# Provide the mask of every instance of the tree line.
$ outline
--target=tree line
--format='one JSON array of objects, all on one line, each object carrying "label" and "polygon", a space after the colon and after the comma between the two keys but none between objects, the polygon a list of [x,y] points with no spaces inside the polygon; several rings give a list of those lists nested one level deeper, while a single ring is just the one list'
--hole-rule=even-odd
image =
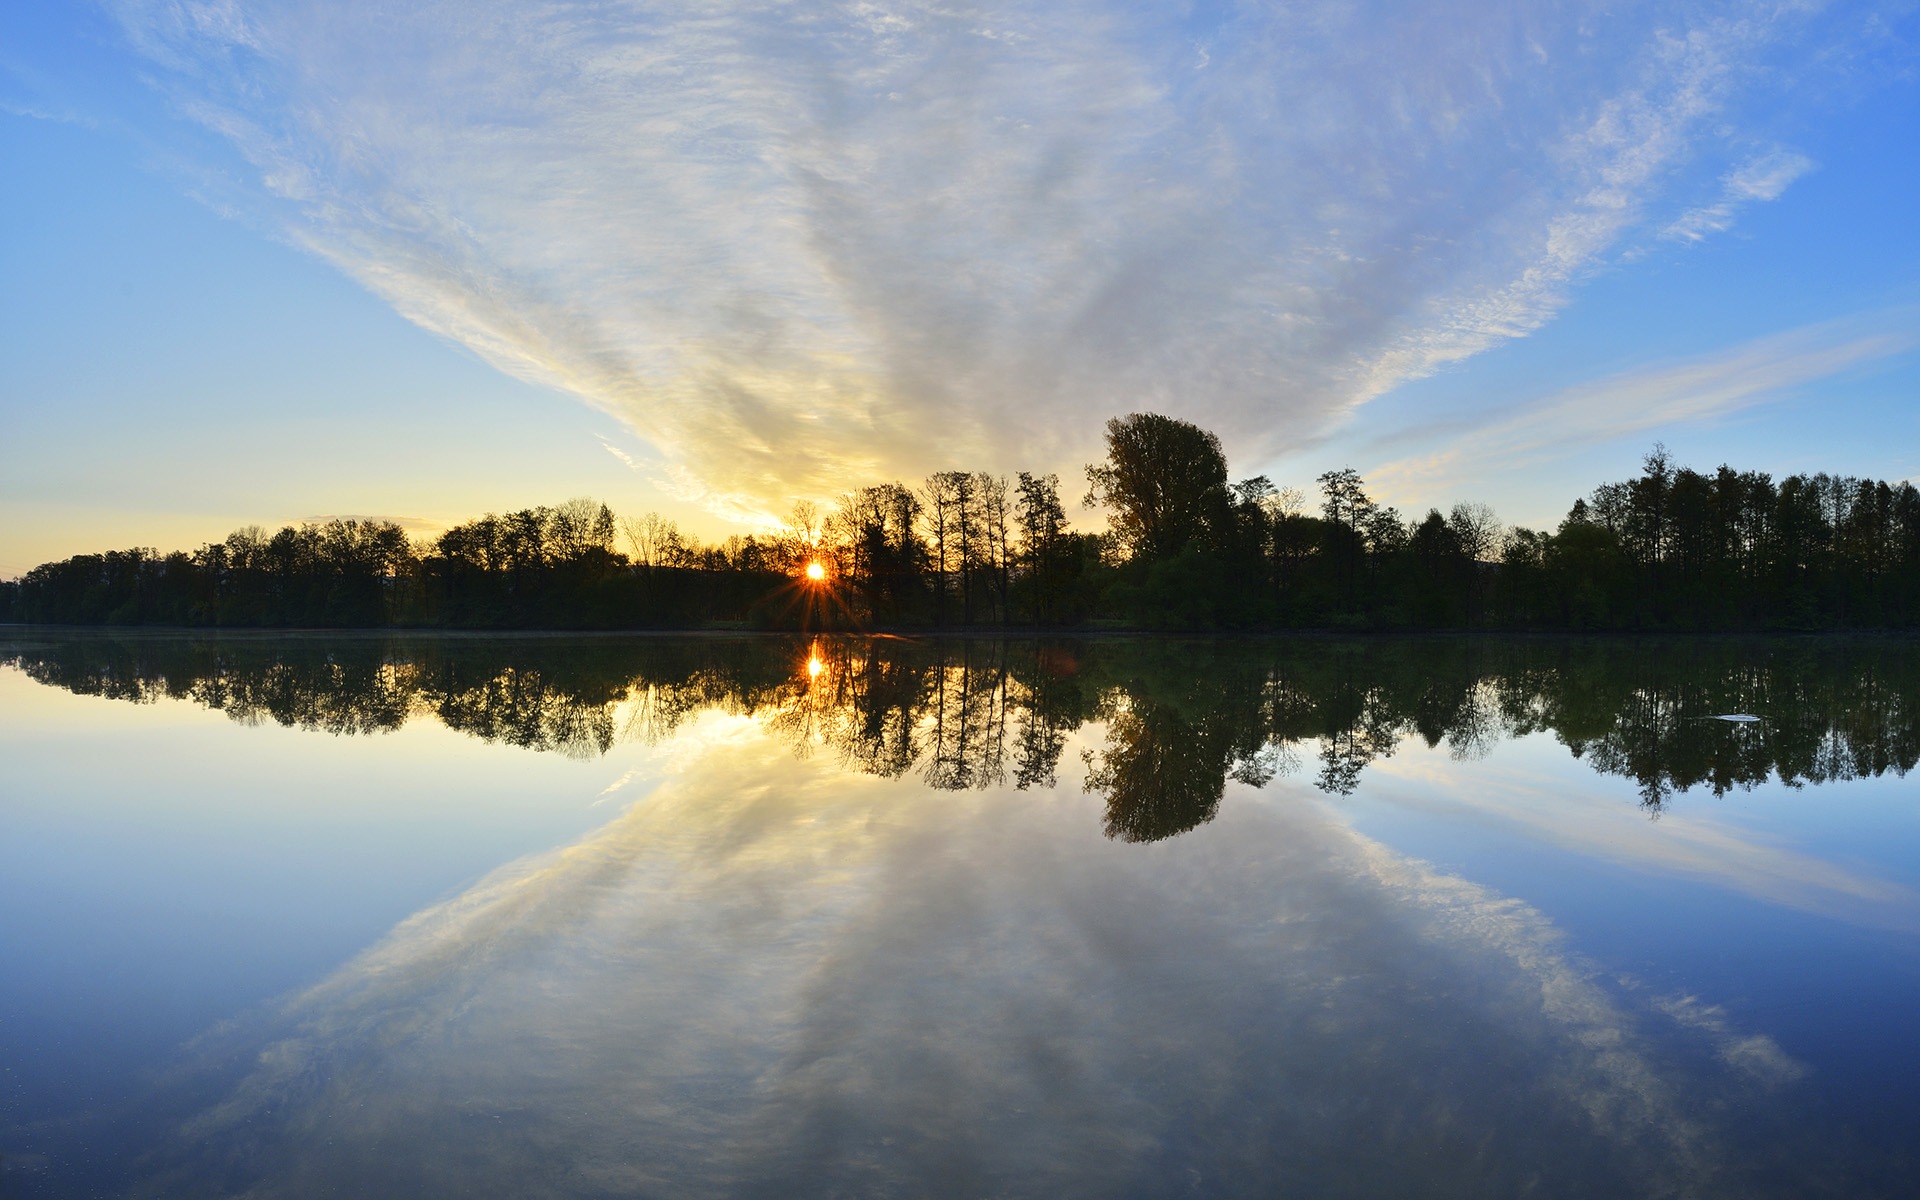
[{"label": "tree line", "polygon": [[1261,476],[1232,481],[1218,437],[1184,420],[1137,412],[1106,423],[1106,459],[1087,468],[1085,503],[1103,511],[1104,532],[1070,529],[1058,476],[957,471],[854,489],[827,509],[802,501],[777,531],[704,544],[655,514],[623,519],[589,499],[477,518],[423,541],[391,521],[342,519],[267,530],[251,526],[193,551],[120,550],[44,564],[0,586],[0,620],[45,623],[243,627],[640,628],[971,628],[1732,630],[1910,628],[1920,625],[1920,493],[1911,485],[1816,473],[1774,480],[1764,472],[1679,468],[1656,446],[1636,478],[1603,484],[1577,500],[1552,532],[1505,526],[1487,505],[1465,503],[1412,518],[1376,500],[1351,468],[1317,478],[1318,504]]},{"label": "tree line", "polygon": [[[1908,773],[1920,764],[1920,650],[1911,641],[1670,639],[1430,640],[1006,639],[736,638],[455,640],[399,636],[280,638],[82,633],[0,650],[0,659],[47,686],[142,704],[164,696],[200,704],[247,724],[272,723],[341,735],[378,734],[424,718],[485,741],[592,759],[627,741],[656,744],[711,708],[751,718],[802,756],[832,755],[844,769],[947,789],[1079,787],[1104,798],[1107,836],[1137,843],[1170,837],[1212,819],[1231,780],[1254,787],[1291,775],[1335,796],[1354,792],[1368,766],[1417,741],[1476,758],[1502,740],[1547,732],[1599,773],[1633,780],[1641,805],[1656,813],[1695,787],[1720,795],[1778,779],[1792,786]],[[1103,739],[1076,765],[1064,753],[1073,732],[1097,720]],[[1710,717],[1736,711],[1766,713],[1760,724],[1734,727]]]}]

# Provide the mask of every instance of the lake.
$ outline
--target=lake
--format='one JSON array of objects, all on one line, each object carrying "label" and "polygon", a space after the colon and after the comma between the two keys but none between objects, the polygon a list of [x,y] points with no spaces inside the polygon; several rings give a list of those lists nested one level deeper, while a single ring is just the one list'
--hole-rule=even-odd
[{"label": "lake", "polygon": [[1903,640],[1336,640],[196,635],[12,628],[0,640],[0,1196],[1594,1196],[1902,1196],[1920,1184],[1920,789],[1920,643]]}]

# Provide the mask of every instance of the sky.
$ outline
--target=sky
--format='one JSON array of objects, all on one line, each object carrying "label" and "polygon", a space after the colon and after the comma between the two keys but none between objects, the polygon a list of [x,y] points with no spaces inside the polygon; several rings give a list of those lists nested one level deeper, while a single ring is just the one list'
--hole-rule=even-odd
[{"label": "sky", "polygon": [[1318,473],[1349,465],[1408,515],[1472,499],[1513,523],[1549,528],[1596,483],[1628,476],[1657,441],[1682,465],[1920,478],[1920,19],[1915,3],[1126,3],[1056,0],[1045,5],[454,0],[111,0],[5,6],[0,37],[0,578],[75,553],[132,545],[189,548],[241,526],[353,515],[391,517],[424,535],[477,515],[592,494],[626,515],[655,510],[710,539],[774,523],[796,501],[944,469],[1057,472],[1075,500],[1110,416],[1156,410],[1218,432],[1234,472],[1311,492]]}]

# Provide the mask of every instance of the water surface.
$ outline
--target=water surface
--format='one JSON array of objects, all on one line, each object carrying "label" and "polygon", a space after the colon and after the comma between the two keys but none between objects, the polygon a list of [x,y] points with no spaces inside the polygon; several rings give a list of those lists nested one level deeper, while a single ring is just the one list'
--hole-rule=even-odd
[{"label": "water surface", "polygon": [[111,635],[32,630],[0,635],[0,1065],[0,1194],[564,1196],[1902,1195],[1912,1190],[1920,1047],[1920,821],[1907,773],[1920,757],[1920,647],[1900,641],[1616,642],[462,638]]}]

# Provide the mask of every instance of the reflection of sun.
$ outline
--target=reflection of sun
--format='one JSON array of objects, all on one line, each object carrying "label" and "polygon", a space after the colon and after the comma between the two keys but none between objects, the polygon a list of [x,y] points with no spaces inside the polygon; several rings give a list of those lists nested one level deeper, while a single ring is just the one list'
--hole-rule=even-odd
[{"label": "reflection of sun", "polygon": [[816,678],[825,671],[826,665],[818,655],[809,656],[806,666],[807,672],[810,678]]},{"label": "reflection of sun", "polygon": [[818,561],[813,561],[808,563],[805,569],[805,574],[808,579],[815,582],[823,581],[826,577],[827,573],[825,565]]}]

